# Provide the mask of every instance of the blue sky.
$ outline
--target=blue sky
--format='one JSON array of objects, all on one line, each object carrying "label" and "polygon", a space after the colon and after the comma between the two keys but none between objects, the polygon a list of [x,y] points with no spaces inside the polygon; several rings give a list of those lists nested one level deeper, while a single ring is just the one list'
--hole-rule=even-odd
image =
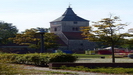
[{"label": "blue sky", "polygon": [[69,4],[70,3],[73,10],[77,15],[88,20],[90,20],[90,25],[92,21],[98,21],[103,18],[109,17],[109,14],[112,13],[113,15],[120,16],[121,20],[122,18],[122,23],[129,23],[129,24],[126,28],[125,26],[125,30],[126,32],[129,28],[133,28],[132,26],[133,24],[133,0],[0,0],[0,20],[3,21],[10,23],[11,23],[16,26],[19,30],[19,32],[23,31],[26,29],[34,28],[38,27],[49,28],[50,26],[49,22],[50,22],[61,16],[65,11]]}]

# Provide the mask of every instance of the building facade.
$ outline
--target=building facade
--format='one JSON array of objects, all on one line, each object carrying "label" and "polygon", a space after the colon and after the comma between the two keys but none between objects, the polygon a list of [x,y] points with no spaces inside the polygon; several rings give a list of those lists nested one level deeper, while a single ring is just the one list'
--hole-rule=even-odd
[{"label": "building facade", "polygon": [[59,49],[66,50],[78,51],[82,51],[90,49],[90,50],[94,49],[95,44],[93,42],[89,42],[89,41],[84,39],[84,38],[81,34],[82,32],[80,31],[80,27],[87,26],[89,26],[89,20],[86,20],[76,15],[70,6],[69,6],[62,16],[54,20],[55,21],[50,22],[50,31],[51,33],[55,33],[66,45],[64,47],[60,47]]}]

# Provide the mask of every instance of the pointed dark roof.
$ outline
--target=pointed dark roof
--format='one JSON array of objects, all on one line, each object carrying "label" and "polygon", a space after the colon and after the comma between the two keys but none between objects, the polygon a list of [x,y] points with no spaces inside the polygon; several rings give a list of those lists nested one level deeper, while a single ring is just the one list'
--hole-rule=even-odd
[{"label": "pointed dark roof", "polygon": [[70,6],[69,6],[65,12],[62,16],[51,22],[64,21],[89,21],[87,20],[86,20],[76,15]]},{"label": "pointed dark roof", "polygon": [[61,16],[77,16],[72,9],[73,8],[68,7],[70,8],[67,8],[67,9],[63,15]]}]

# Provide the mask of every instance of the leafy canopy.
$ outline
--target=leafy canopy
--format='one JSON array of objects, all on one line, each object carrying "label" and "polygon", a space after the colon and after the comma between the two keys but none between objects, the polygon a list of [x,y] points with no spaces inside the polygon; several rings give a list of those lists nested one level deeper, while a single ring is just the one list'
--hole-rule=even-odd
[{"label": "leafy canopy", "polygon": [[13,37],[17,34],[18,30],[16,27],[17,26],[14,26],[10,23],[0,22],[0,40],[1,44],[6,44],[10,41],[7,39]]},{"label": "leafy canopy", "polygon": [[116,16],[114,17],[111,16],[110,18],[105,18],[100,21],[96,22],[92,22],[95,23],[91,26],[85,27],[81,27],[81,31],[84,32],[81,34],[87,38],[84,38],[90,41],[99,41],[109,45],[112,45],[112,43],[116,45],[117,44],[123,41],[121,41],[122,38],[123,40],[125,36],[129,36],[129,34],[127,33],[121,33],[121,30],[124,29],[125,26],[127,26],[127,24],[117,23],[120,21],[121,21],[119,17]]},{"label": "leafy canopy", "polygon": [[[23,32],[22,33],[18,33],[15,38],[9,38],[12,39],[14,43],[21,45],[29,45],[30,48],[36,48],[36,49],[40,48],[40,34],[38,32],[38,28],[34,29],[36,28],[30,28],[32,29],[27,29]],[[58,47],[58,43],[57,45],[56,40],[57,36],[55,34],[51,33],[45,33],[44,36],[44,42],[45,40],[44,44],[46,49],[51,48],[53,48]]]},{"label": "leafy canopy", "polygon": [[81,31],[83,31],[83,34],[81,34],[87,38],[84,38],[90,41],[99,41],[107,45],[112,47],[112,62],[115,63],[115,58],[114,54],[115,50],[114,52],[114,47],[119,44],[123,44],[125,42],[121,41],[123,40],[125,36],[130,36],[130,34],[126,33],[121,33],[121,30],[124,29],[125,26],[127,26],[127,24],[117,23],[120,21],[121,21],[119,17],[115,16],[113,18],[111,14],[110,17],[111,18],[105,18],[100,21],[96,22],[93,22],[95,23],[91,26],[85,27],[81,27]]}]

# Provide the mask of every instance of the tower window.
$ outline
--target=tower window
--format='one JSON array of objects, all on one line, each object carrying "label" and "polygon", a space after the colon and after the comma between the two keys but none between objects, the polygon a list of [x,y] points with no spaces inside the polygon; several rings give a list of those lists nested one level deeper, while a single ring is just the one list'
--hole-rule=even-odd
[{"label": "tower window", "polygon": [[74,28],[76,29],[77,32],[78,30],[78,28]]},{"label": "tower window", "polygon": [[83,43],[79,44],[82,46],[83,46]]},{"label": "tower window", "polygon": [[74,31],[78,31],[79,30],[78,27],[73,27],[72,30]]},{"label": "tower window", "polygon": [[75,21],[72,23],[76,24],[79,22]]},{"label": "tower window", "polygon": [[54,25],[58,24],[56,23],[55,21]]},{"label": "tower window", "polygon": [[75,31],[75,28],[72,28],[73,31]]},{"label": "tower window", "polygon": [[57,31],[57,28],[54,28],[54,31]]}]

